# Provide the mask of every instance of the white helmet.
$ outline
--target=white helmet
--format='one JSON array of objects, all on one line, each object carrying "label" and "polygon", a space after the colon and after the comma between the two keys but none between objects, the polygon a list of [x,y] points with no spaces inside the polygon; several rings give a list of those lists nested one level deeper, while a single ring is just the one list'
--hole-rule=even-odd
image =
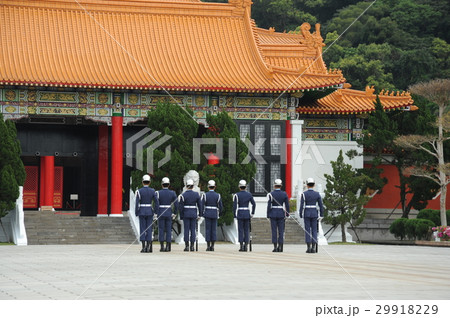
[{"label": "white helmet", "polygon": [[282,184],[282,180],[281,179],[277,179],[274,181],[274,185],[281,186]]},{"label": "white helmet", "polygon": [[194,185],[194,181],[192,179],[188,179],[186,182],[186,186],[193,186]]},{"label": "white helmet", "polygon": [[247,185],[247,184],[245,180],[240,180],[239,183],[239,187],[246,187]]},{"label": "white helmet", "polygon": [[149,175],[147,174],[145,174],[142,179],[142,181],[150,182],[151,179]]},{"label": "white helmet", "polygon": [[208,187],[215,187],[216,185],[216,184],[214,180],[209,180],[208,183]]},{"label": "white helmet", "polygon": [[169,178],[165,177],[163,178],[162,179],[161,185],[162,184],[170,184],[170,182]]},{"label": "white helmet", "polygon": [[315,184],[315,183],[314,179],[310,177],[310,178],[307,179],[307,184]]}]

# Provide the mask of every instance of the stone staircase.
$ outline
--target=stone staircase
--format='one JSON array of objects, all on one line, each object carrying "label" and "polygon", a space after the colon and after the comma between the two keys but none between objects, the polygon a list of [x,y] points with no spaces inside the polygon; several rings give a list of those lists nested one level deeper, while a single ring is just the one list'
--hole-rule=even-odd
[{"label": "stone staircase", "polygon": [[128,244],[134,242],[136,238],[131,227],[129,219],[127,215],[123,217],[81,217],[77,214],[58,212],[49,212],[25,211],[25,217],[24,221],[29,245],[71,244]]},{"label": "stone staircase", "polygon": [[[252,243],[257,244],[271,244],[271,228],[269,219],[264,218],[253,218],[251,222],[252,226]],[[285,244],[303,244],[305,241],[304,235],[304,231],[301,227],[296,221],[292,219],[287,219],[285,227]]]}]

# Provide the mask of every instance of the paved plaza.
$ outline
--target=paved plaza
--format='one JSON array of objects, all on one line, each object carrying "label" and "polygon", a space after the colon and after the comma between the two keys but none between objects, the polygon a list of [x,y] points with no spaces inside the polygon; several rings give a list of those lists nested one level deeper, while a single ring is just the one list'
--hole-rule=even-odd
[{"label": "paved plaza", "polygon": [[184,245],[174,245],[171,253],[159,253],[159,245],[154,245],[156,252],[141,255],[139,245],[68,245],[0,246],[0,299],[40,300],[51,299],[147,299],[151,300],[168,299],[232,300],[237,299],[371,299],[450,299],[448,284],[448,265],[450,261],[450,249],[435,247],[366,245],[334,245],[321,247],[318,254],[304,254],[305,246],[285,245],[285,253],[271,253],[271,245],[253,245],[253,252],[238,252],[238,246],[224,243],[216,245],[216,252],[206,252],[204,244],[199,246],[199,252],[183,252]]}]

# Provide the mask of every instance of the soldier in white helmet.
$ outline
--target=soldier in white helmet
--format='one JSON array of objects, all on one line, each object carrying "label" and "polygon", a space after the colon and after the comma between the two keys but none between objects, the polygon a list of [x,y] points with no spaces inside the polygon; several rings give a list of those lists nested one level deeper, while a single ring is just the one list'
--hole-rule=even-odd
[{"label": "soldier in white helmet", "polygon": [[272,237],[272,242],[274,246],[273,252],[283,252],[284,237],[285,225],[285,219],[289,217],[289,200],[286,192],[281,190],[282,184],[282,180],[277,178],[274,182],[274,190],[267,195],[268,199],[267,208],[267,218],[269,218],[271,223]]},{"label": "soldier in white helmet", "polygon": [[[200,196],[197,192],[193,191],[194,184],[194,180],[188,179],[186,183],[187,190],[182,194],[178,197],[179,205],[180,216],[183,221],[184,227],[184,235],[185,247],[184,251],[188,252],[190,251],[194,251],[194,243],[196,239],[196,235],[197,219],[199,215],[198,212],[202,210],[202,201]],[[190,249],[189,246],[189,241],[190,243]]]},{"label": "soldier in white helmet", "polygon": [[[246,191],[247,184],[245,180],[240,180],[239,185],[240,191],[233,195],[233,210],[234,216],[238,221],[238,234],[240,245],[239,252],[246,252],[249,241],[249,234],[250,218],[254,216],[256,207],[252,194]],[[252,205],[252,211],[250,214],[249,203],[253,204]]]},{"label": "soldier in white helmet", "polygon": [[203,205],[203,210],[200,215],[205,218],[205,238],[207,243],[207,247],[206,251],[214,251],[214,244],[217,239],[217,222],[219,217],[222,213],[223,209],[223,205],[221,195],[215,192],[216,184],[214,180],[208,180],[208,187],[209,191],[205,193],[202,197]]},{"label": "soldier in white helmet", "polygon": [[[172,228],[172,220],[175,215],[178,208],[178,204],[177,197],[174,191],[169,190],[170,181],[168,177],[164,177],[161,182],[162,186],[162,189],[156,192],[157,200],[160,208],[156,211],[158,218],[158,234],[161,247],[160,248],[160,252],[171,252]],[[164,248],[164,241],[166,242],[166,246]]]},{"label": "soldier in white helmet", "polygon": [[139,217],[140,231],[140,240],[142,243],[142,248],[141,253],[147,253],[152,252],[152,223],[154,211],[153,209],[152,202],[156,203],[155,204],[155,210],[158,210],[158,203],[156,199],[156,194],[154,189],[149,187],[151,178],[148,174],[143,176],[142,183],[143,187],[139,189],[136,193],[136,197],[135,214]]},{"label": "soldier in white helmet", "polygon": [[319,212],[316,205],[318,205],[320,212],[320,217],[323,217],[324,210],[323,206],[322,199],[319,193],[313,190],[315,183],[313,178],[307,178],[307,186],[308,190],[302,193],[299,214],[302,219],[304,216],[305,232],[305,239],[307,246],[306,253],[316,253],[317,237],[317,232]]}]

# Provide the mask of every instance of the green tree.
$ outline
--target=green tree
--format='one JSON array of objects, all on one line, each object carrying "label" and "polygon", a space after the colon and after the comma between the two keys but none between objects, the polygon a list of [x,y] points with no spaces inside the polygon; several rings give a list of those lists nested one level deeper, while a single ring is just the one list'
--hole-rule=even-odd
[{"label": "green tree", "polygon": [[5,232],[1,218],[7,215],[10,210],[14,209],[16,200],[19,196],[19,186],[23,186],[26,177],[24,165],[20,157],[21,152],[14,123],[10,121],[4,121],[1,113],[0,116],[0,224]]},{"label": "green tree", "polygon": [[342,241],[346,243],[345,226],[349,222],[356,235],[355,225],[356,227],[364,220],[366,212],[364,206],[370,199],[363,191],[367,183],[371,181],[368,176],[360,174],[349,164],[344,163],[344,158],[341,149],[339,155],[336,161],[331,161],[333,175],[325,174],[326,182],[326,188],[325,192],[324,203],[327,212],[324,221],[329,224],[341,226]]},{"label": "green tree", "polygon": [[[192,148],[193,138],[197,137],[198,125],[192,116],[193,114],[192,110],[188,108],[183,109],[179,105],[167,103],[160,103],[152,110],[148,112],[148,126],[152,132],[159,132],[162,134],[151,142],[155,142],[160,138],[164,136],[169,136],[172,138],[160,147],[154,150],[154,166],[167,155],[165,151],[166,144],[170,146],[170,161],[159,168],[156,166],[153,167],[154,173],[152,176],[152,181],[151,186],[157,189],[161,187],[160,182],[163,177],[169,177],[171,181],[171,187],[177,194],[181,193],[184,186],[183,179],[184,175],[190,170],[198,168],[193,163]],[[142,176],[148,171],[140,171],[136,170],[132,172],[132,190],[141,186]],[[144,148],[144,154],[135,154],[139,157],[143,155],[144,167],[146,167],[146,156],[148,148]]]},{"label": "green tree", "polygon": [[389,113],[385,112],[378,97],[375,103],[375,111],[369,115],[367,128],[364,132],[364,136],[358,142],[364,149],[363,155],[369,156],[373,156],[370,169],[374,169],[381,164],[387,164],[394,165],[397,169],[399,176],[400,183],[398,187],[400,191],[399,203],[402,210],[402,217],[407,218],[412,208],[420,210],[426,206],[428,200],[432,199],[437,191],[437,187],[431,182],[425,182],[414,176],[404,174],[404,169],[412,164],[417,164],[425,162],[430,159],[429,156],[425,156],[416,152],[407,151],[395,145],[394,141],[398,136],[410,134],[412,132],[421,133],[425,133],[431,129],[429,123],[433,121],[433,117],[425,105],[415,112],[394,111]]},{"label": "green tree", "polygon": [[[215,179],[217,186],[216,191],[221,194],[224,206],[224,214],[219,220],[219,224],[231,224],[234,218],[232,208],[232,193],[238,192],[238,186],[239,180],[244,179],[250,182],[253,178],[256,172],[256,164],[253,162],[247,163],[242,163],[248,155],[248,149],[244,142],[240,139],[240,135],[237,126],[228,113],[222,112],[215,115],[207,115],[207,122],[209,127],[205,134],[203,134],[202,138],[212,138],[223,141],[223,157],[217,165],[208,165],[206,156],[202,156],[200,175],[205,189],[207,181],[211,179]],[[206,149],[206,152],[216,153],[215,145],[202,147],[202,154]],[[230,153],[230,144],[232,144]]]},{"label": "green tree", "polygon": [[[448,47],[449,35],[442,32],[450,24],[450,20],[445,10],[450,9],[448,1],[444,4],[435,1],[421,0],[379,0],[356,21],[355,20],[369,5],[372,1],[363,1],[347,6],[341,7],[336,13],[333,18],[326,22],[323,29],[327,39],[329,33],[343,34],[337,43],[342,49],[332,51],[339,54],[324,54],[324,61],[334,68],[341,68],[349,82],[356,88],[361,89],[365,86],[378,84],[380,88],[389,88],[406,89],[410,84],[438,77],[448,77],[449,72]],[[374,56],[365,49],[367,45],[378,46],[382,55]],[[371,78],[370,71],[374,74]]]},{"label": "green tree", "polygon": [[409,173],[435,182],[440,187],[440,208],[441,224],[447,226],[446,209],[446,202],[447,186],[450,182],[450,163],[446,161],[445,150],[445,145],[446,141],[450,140],[450,113],[448,112],[450,107],[450,79],[437,79],[429,82],[416,84],[410,87],[411,91],[428,99],[438,105],[438,116],[436,121],[437,133],[433,134],[413,134],[396,138],[395,143],[399,146],[408,149],[419,150],[433,157],[434,160],[430,160],[426,163],[419,165],[416,164],[414,168],[410,169]]}]

